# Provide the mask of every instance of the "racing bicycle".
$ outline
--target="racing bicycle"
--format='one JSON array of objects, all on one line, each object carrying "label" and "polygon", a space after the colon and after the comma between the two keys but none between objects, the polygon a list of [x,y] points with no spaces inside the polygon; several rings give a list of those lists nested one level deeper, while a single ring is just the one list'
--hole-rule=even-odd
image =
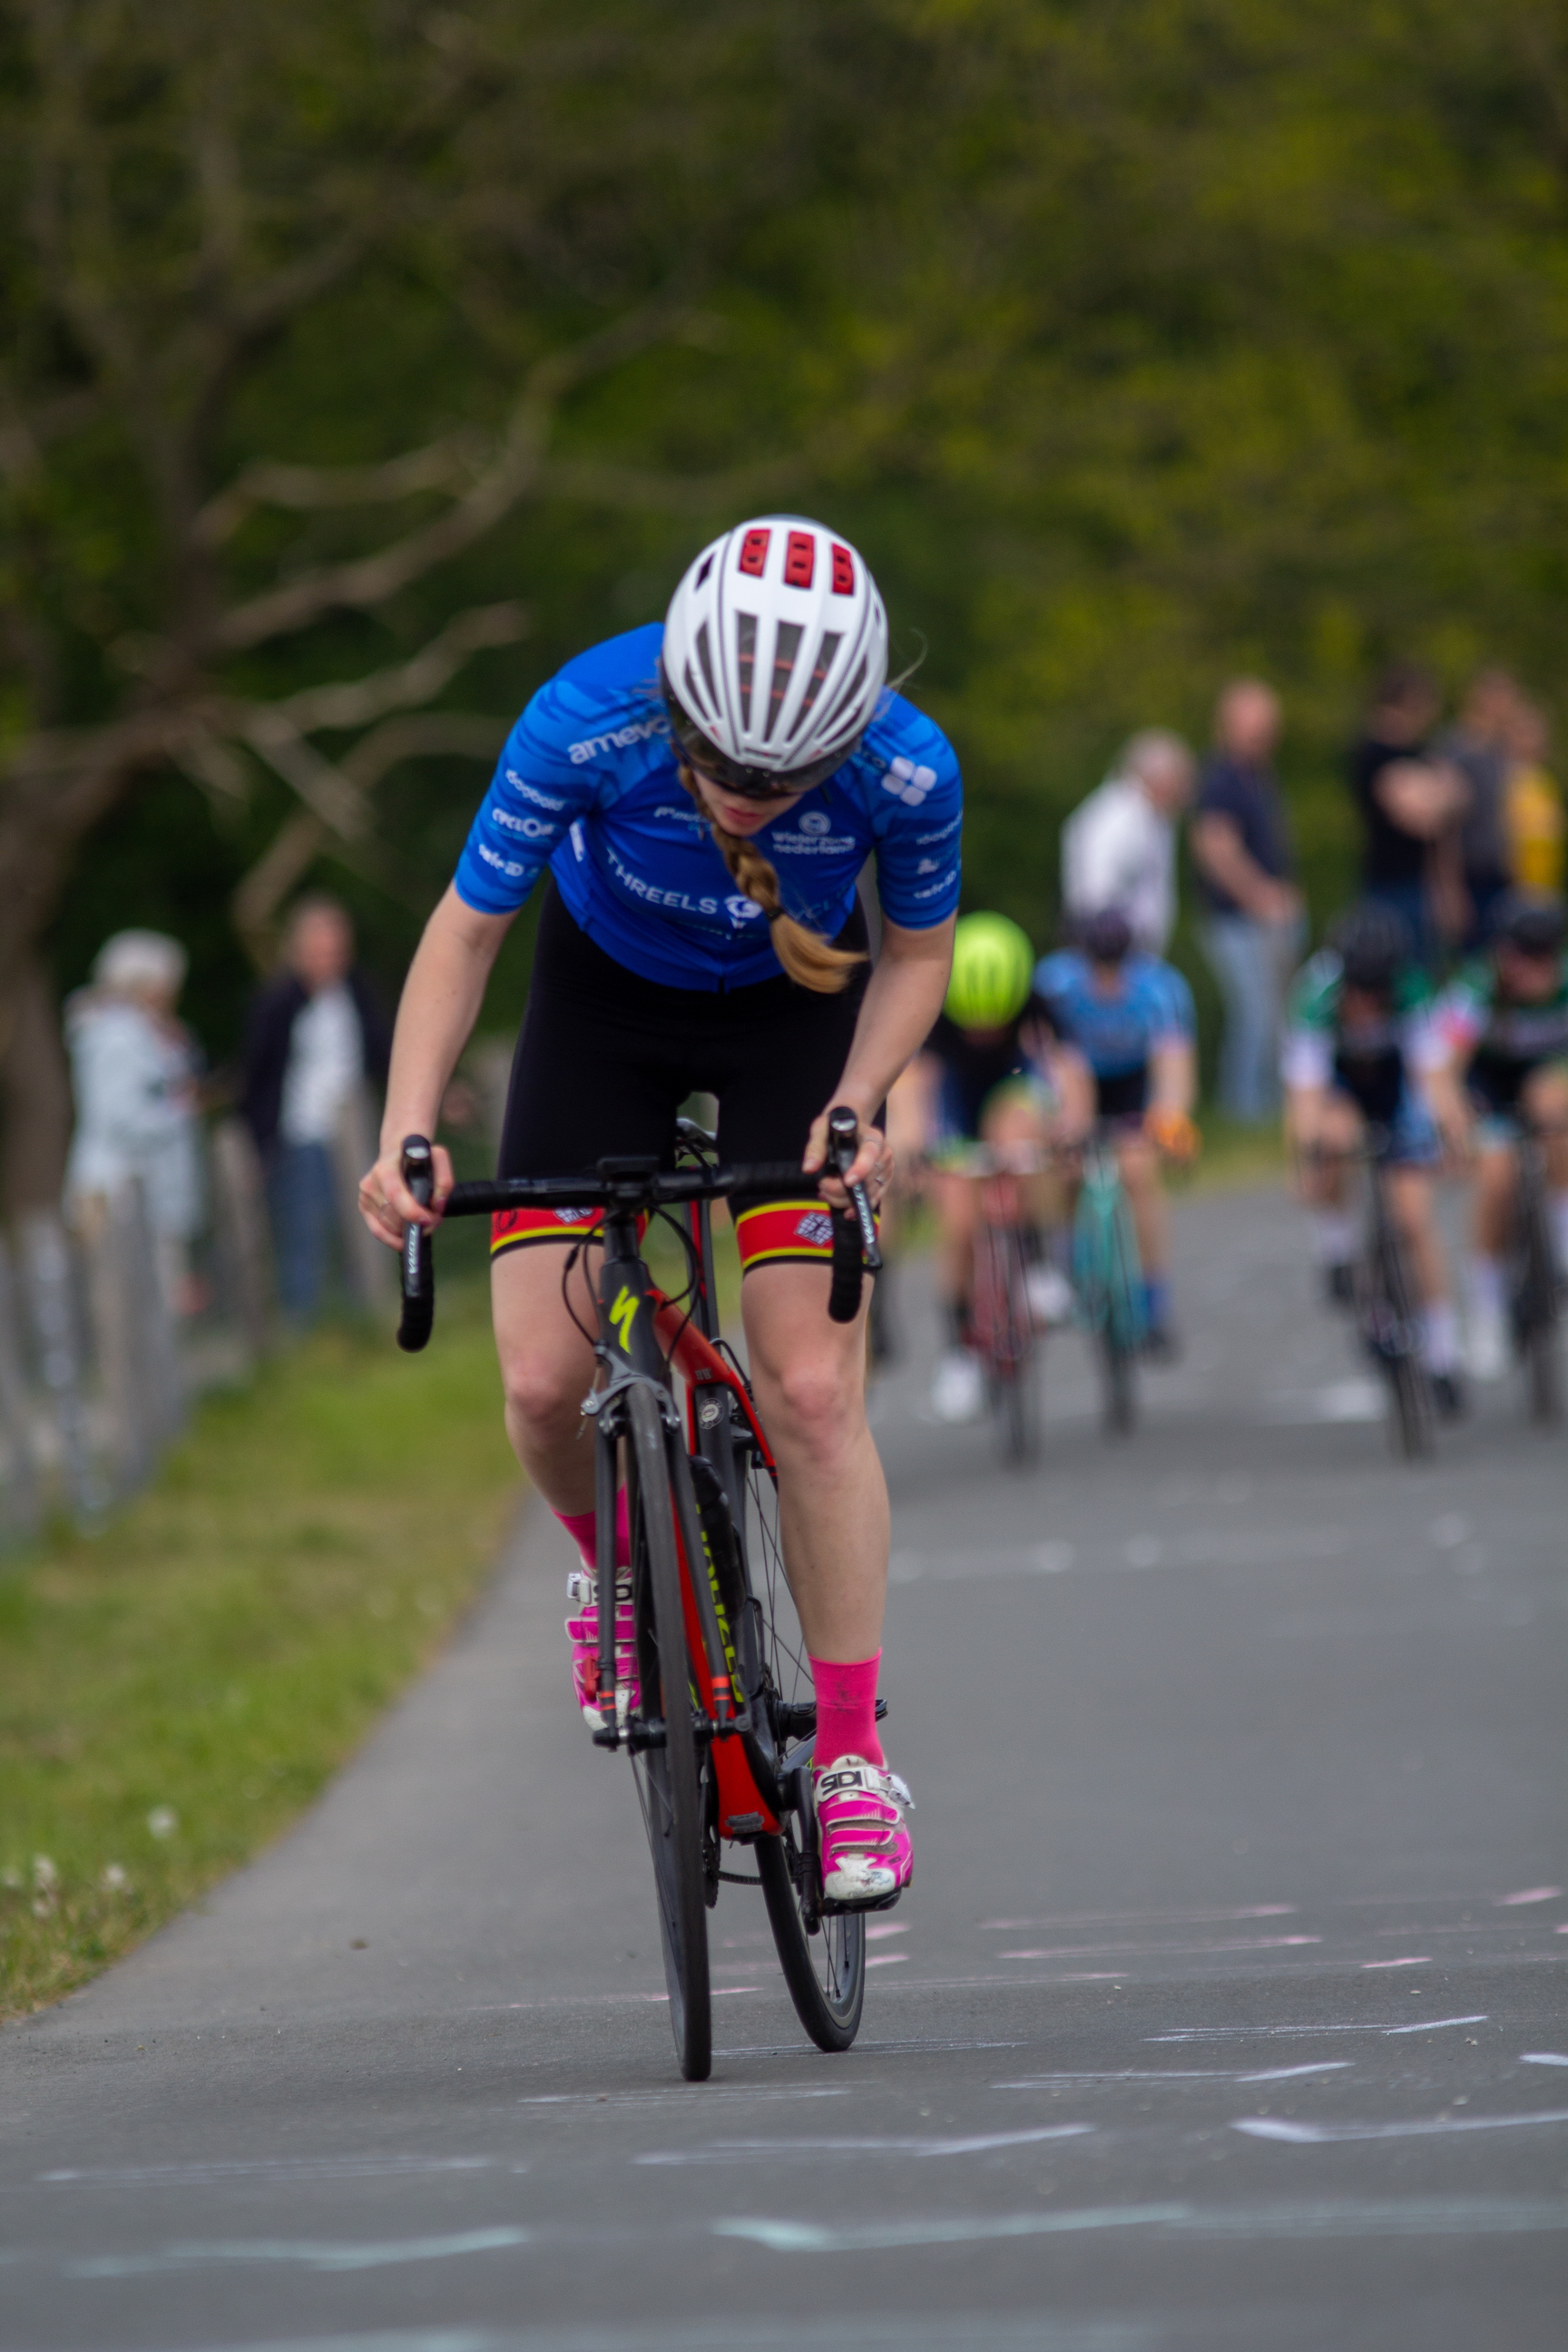
[{"label": "racing bicycle", "polygon": [[[790,1616],[778,1530],[775,1464],[744,1372],[720,1332],[710,1226],[711,1202],[740,1192],[812,1184],[795,1163],[722,1168],[707,1132],[682,1118],[673,1170],[648,1157],[601,1159],[595,1173],[458,1183],[444,1205],[447,1219],[529,1205],[584,1211],[583,1239],[568,1256],[562,1285],[588,1241],[602,1246],[595,1278],[597,1376],[583,1409],[594,1424],[600,1634],[595,1745],[630,1758],[652,1860],[672,2031],[682,2075],[705,2080],[712,2063],[707,1916],[724,1884],[760,1885],[784,1979],[805,2031],[823,2051],[847,2050],[859,2028],[866,1984],[863,1911],[824,1900],[811,1769],[816,1709],[805,1657]],[[874,1220],[863,1187],[853,1184],[847,1211],[834,1210],[830,1317],[846,1324],[858,1314],[864,1272],[880,1266]],[[402,1254],[402,1348],[423,1349],[433,1328],[434,1280],[430,1234],[410,1224]],[[638,1703],[616,1665],[616,1499],[626,1487]],[[641,1255],[641,1233],[656,1215],[674,1225],[685,1255],[688,1286],[675,1297],[657,1286]],[[840,1107],[829,1118],[829,1166],[842,1176],[859,1141],[855,1113]],[[404,1143],[403,1172],[416,1200],[433,1197],[430,1143],[414,1136]],[[754,1874],[724,1866],[735,1849],[753,1861]]]},{"label": "racing bicycle", "polygon": [[1510,1247],[1510,1303],[1514,1348],[1526,1371],[1531,1419],[1541,1424],[1554,1424],[1561,1416],[1558,1279],[1548,1205],[1545,1158],[1546,1137],[1556,1130],[1533,1120],[1521,1123],[1516,1144],[1517,1173]]},{"label": "racing bicycle", "polygon": [[1078,1319],[1089,1336],[1100,1367],[1105,1427],[1114,1434],[1126,1434],[1133,1428],[1136,1412],[1135,1362],[1147,1337],[1142,1272],[1131,1208],[1117,1161],[1114,1131],[1101,1123],[1079,1147],[1082,1174],[1074,1212],[1072,1240],[1072,1277]]},{"label": "racing bicycle", "polygon": [[1386,1128],[1371,1123],[1359,1145],[1349,1148],[1310,1145],[1305,1155],[1315,1162],[1360,1163],[1367,1169],[1366,1217],[1362,1250],[1352,1268],[1352,1304],[1361,1344],[1387,1385],[1392,1409],[1389,1424],[1395,1448],[1408,1460],[1430,1454],[1433,1442],[1433,1397],[1422,1357],[1421,1323],[1403,1244],[1389,1202],[1387,1179],[1391,1137]]}]

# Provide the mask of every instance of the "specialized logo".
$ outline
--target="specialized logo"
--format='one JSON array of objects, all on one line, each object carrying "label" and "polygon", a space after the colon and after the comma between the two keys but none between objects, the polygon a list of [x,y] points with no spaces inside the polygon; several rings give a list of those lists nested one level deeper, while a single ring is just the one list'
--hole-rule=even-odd
[{"label": "specialized logo", "polygon": [[811,1211],[805,1215],[796,1223],[795,1233],[800,1238],[818,1246],[829,1244],[834,1236],[831,1215],[827,1212]]},{"label": "specialized logo", "polygon": [[636,1317],[639,1302],[637,1297],[624,1286],[609,1310],[609,1319],[624,1351],[629,1351],[631,1328]]},{"label": "specialized logo", "polygon": [[553,1213],[562,1223],[571,1226],[594,1218],[599,1213],[594,1207],[572,1207],[557,1208]]},{"label": "specialized logo", "polygon": [[881,779],[882,788],[911,807],[917,807],[924,802],[938,781],[935,770],[924,765],[918,765],[900,756],[894,760]]},{"label": "specialized logo", "polygon": [[654,737],[668,735],[668,722],[661,715],[570,744],[567,755],[574,764],[584,764],[599,753],[614,750],[628,748]]}]

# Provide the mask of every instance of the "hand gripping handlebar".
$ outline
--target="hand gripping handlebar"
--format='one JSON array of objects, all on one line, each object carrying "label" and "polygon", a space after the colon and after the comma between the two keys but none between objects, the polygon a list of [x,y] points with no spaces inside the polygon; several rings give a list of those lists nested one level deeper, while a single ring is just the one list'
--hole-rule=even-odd
[{"label": "hand gripping handlebar", "polygon": [[[795,1163],[783,1162],[724,1168],[710,1165],[660,1171],[652,1160],[605,1160],[594,1176],[519,1178],[457,1184],[444,1204],[445,1216],[478,1215],[521,1206],[666,1205],[813,1182]],[[828,1312],[834,1321],[850,1323],[858,1312],[864,1270],[879,1271],[882,1264],[871,1208],[863,1184],[847,1184],[851,1210],[833,1212],[833,1259]],[[426,1346],[433,1326],[435,1295],[430,1232],[412,1222],[406,1226],[400,1258],[402,1314],[396,1339],[403,1350],[415,1353]],[[404,1140],[401,1167],[404,1180],[416,1201],[427,1206],[434,1194],[434,1161],[430,1142],[412,1135]],[[842,1105],[829,1113],[829,1171],[843,1181],[860,1146],[856,1113]]]},{"label": "hand gripping handlebar", "polygon": [[[834,1244],[828,1315],[840,1325],[853,1322],[859,1310],[864,1270],[879,1271],[882,1264],[874,1219],[864,1186],[858,1182],[847,1185],[850,1212],[834,1212]],[[854,1110],[841,1105],[830,1111],[828,1122],[828,1160],[836,1174],[844,1180],[859,1147],[859,1125]]]},{"label": "hand gripping handlebar", "polygon": [[[396,1344],[406,1352],[418,1352],[426,1345],[432,1331],[434,1313],[434,1272],[429,1230],[411,1221],[405,1227],[400,1262],[402,1308]],[[410,1192],[422,1207],[430,1204],[434,1190],[434,1167],[431,1145],[424,1137],[413,1136],[404,1139],[401,1172]]]}]

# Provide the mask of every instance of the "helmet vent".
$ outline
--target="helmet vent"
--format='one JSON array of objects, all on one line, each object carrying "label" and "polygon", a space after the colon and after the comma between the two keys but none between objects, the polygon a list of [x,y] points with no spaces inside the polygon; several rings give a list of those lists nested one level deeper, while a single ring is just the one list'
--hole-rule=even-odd
[{"label": "helmet vent", "polygon": [[[708,691],[710,709],[718,709],[720,701],[713,671],[709,625],[705,618],[700,625],[696,638],[696,650]],[[687,672],[689,678],[689,665]]]},{"label": "helmet vent", "polygon": [[755,615],[739,612],[736,616],[736,646],[742,728],[747,731],[751,730],[757,626]]},{"label": "helmet vent", "polygon": [[784,574],[784,585],[806,591],[811,587],[815,572],[816,544],[814,536],[807,532],[793,530],[787,534]]},{"label": "helmet vent", "polygon": [[774,660],[766,723],[763,731],[764,741],[772,738],[795,671],[795,658],[804,631],[800,625],[781,622],[777,627]]},{"label": "helmet vent", "polygon": [[825,731],[829,730],[839,718],[856,703],[868,674],[868,661],[864,655],[849,684],[838,698],[832,711],[823,722]]},{"label": "helmet vent", "polygon": [[695,578],[694,586],[700,588],[705,584],[711,571],[715,558],[713,553],[710,550],[701,560]]},{"label": "helmet vent", "polygon": [[752,528],[743,534],[738,569],[748,577],[760,578],[763,575],[772,531],[765,528]]},{"label": "helmet vent", "polygon": [[842,634],[826,633],[822,636],[797,718],[797,726],[803,726],[809,715],[831,667],[842,639]]},{"label": "helmet vent", "polygon": [[831,553],[831,584],[834,594],[851,595],[855,593],[854,560],[848,548],[838,542],[833,542]]}]

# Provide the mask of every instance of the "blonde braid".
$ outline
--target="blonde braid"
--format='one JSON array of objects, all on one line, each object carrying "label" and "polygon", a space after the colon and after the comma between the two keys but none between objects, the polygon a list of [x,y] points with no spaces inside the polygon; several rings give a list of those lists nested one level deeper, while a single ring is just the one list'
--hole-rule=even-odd
[{"label": "blonde braid", "polygon": [[773,950],[786,974],[799,984],[820,993],[842,992],[856,966],[868,961],[862,952],[838,949],[784,911],[777,874],[773,865],[751,839],[729,832],[712,817],[702,800],[691,768],[682,761],[679,771],[681,782],[709,823],[712,837],[740,893],[762,908],[768,919]]}]

